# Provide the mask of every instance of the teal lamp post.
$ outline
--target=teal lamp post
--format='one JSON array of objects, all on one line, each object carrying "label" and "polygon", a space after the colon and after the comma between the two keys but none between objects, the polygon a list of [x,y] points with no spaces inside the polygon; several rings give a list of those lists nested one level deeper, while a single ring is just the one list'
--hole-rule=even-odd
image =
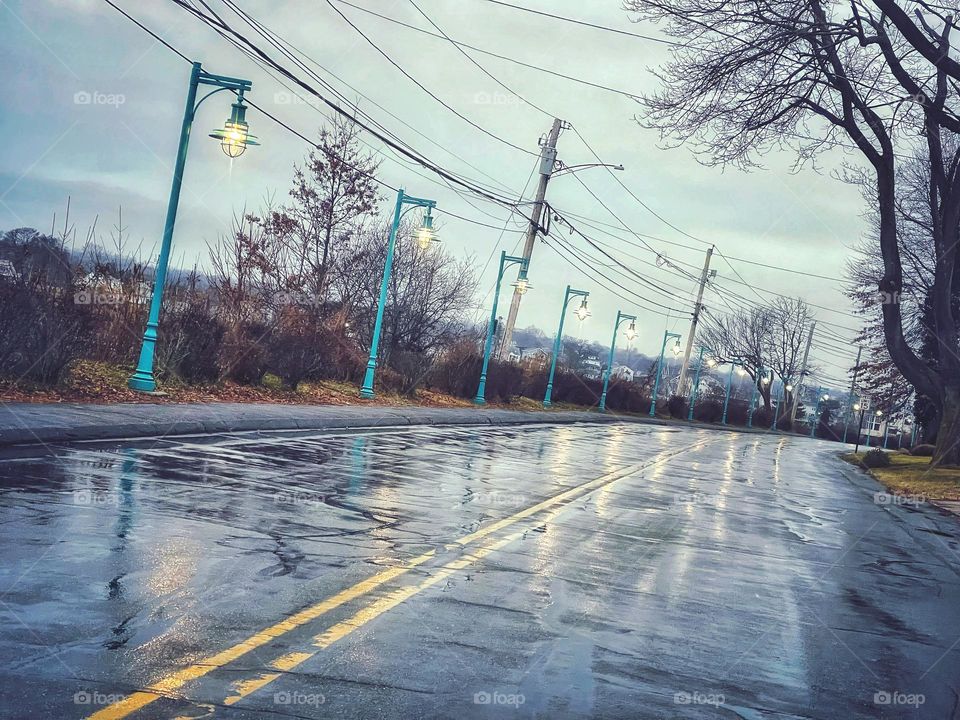
[{"label": "teal lamp post", "polygon": [[675,333],[665,332],[662,345],[661,352],[658,358],[657,368],[649,413],[649,417],[655,417],[656,405],[661,377],[666,346],[668,339],[674,338],[676,341],[673,347],[673,351],[674,355],[679,355],[681,351],[680,344],[680,335]]},{"label": "teal lamp post", "polygon": [[627,340],[631,341],[636,338],[637,332],[635,324],[636,320],[635,316],[625,314],[618,310],[615,323],[606,370],[604,376],[602,393],[600,399],[598,409],[601,412],[606,412],[605,406],[610,378],[614,359],[617,334],[622,323],[629,320],[630,324],[625,333]]},{"label": "teal lamp post", "polygon": [[520,264],[518,279],[512,285],[518,294],[524,294],[531,288],[527,276],[529,260],[522,257],[508,256],[504,250],[501,255],[498,273],[496,282],[490,319],[488,325],[479,385],[473,402],[478,405],[485,405],[485,388],[489,363],[495,331],[498,302],[502,281],[506,268],[514,264]]},{"label": "teal lamp post", "polygon": [[752,389],[750,405],[749,404],[748,412],[747,427],[752,429],[753,423],[753,417],[755,409],[758,382],[766,384],[768,381],[766,377],[766,369],[762,366],[757,366],[755,372],[755,378]]},{"label": "teal lamp post", "polygon": [[[690,395],[688,413],[688,421],[692,421],[694,416],[694,405],[698,396],[699,384],[704,358],[704,351],[714,352],[711,349],[701,346],[699,350],[698,362]],[[709,367],[715,366],[716,362],[713,358],[709,358],[707,362]]]},{"label": "teal lamp post", "polygon": [[811,419],[811,425],[810,436],[812,439],[815,435],[816,427],[818,423],[818,417],[819,407],[821,400],[825,401],[829,400],[829,395],[822,393],[823,387],[819,386],[817,391],[817,395]]},{"label": "teal lamp post", "polygon": [[[380,339],[395,251],[396,240],[401,220],[405,213],[415,208],[426,208],[421,227],[417,231],[416,241],[422,250],[426,250],[432,244],[440,242],[433,229],[432,209],[436,206],[435,201],[413,197],[406,194],[402,187],[398,191],[393,220],[388,240],[386,260],[382,277],[376,316],[367,365],[363,383],[359,393],[361,398],[370,399],[375,397],[374,385]],[[410,206],[404,211],[404,205]]]},{"label": "teal lamp post", "polygon": [[725,391],[725,397],[723,409],[722,422],[723,426],[727,424],[729,402],[731,393],[732,383],[732,377],[735,369],[737,369],[740,374],[745,374],[745,369],[738,363],[731,361],[731,366],[728,375]]},{"label": "teal lamp post", "polygon": [[[172,240],[192,125],[198,109],[202,102],[212,95],[225,90],[235,93],[236,101],[232,104],[231,115],[222,128],[210,132],[210,137],[219,140],[223,151],[232,159],[241,156],[247,147],[259,144],[253,135],[249,134],[245,114],[244,93],[252,88],[251,81],[206,73],[199,62],[195,62],[192,67],[173,178],[160,250],[157,262],[152,296],[147,323],[136,369],[128,381],[128,386],[134,390],[144,392],[155,392],[154,361],[163,291],[167,273]],[[197,101],[198,88],[202,85],[215,88]]]},{"label": "teal lamp post", "polygon": [[[792,381],[788,378],[785,382],[781,383],[781,398],[774,408],[772,423],[770,427],[771,430],[775,430],[779,419],[780,412],[787,404],[786,402],[788,393],[793,391]],[[773,380],[773,371],[771,368],[771,383]]]},{"label": "teal lamp post", "polygon": [[581,297],[581,303],[576,312],[577,316],[582,321],[591,315],[587,305],[587,298],[590,292],[573,289],[568,285],[566,289],[557,334],[555,340],[550,370],[542,407],[548,408],[552,405],[551,399],[557,359],[561,349],[563,327],[567,309],[571,299],[575,297]]}]

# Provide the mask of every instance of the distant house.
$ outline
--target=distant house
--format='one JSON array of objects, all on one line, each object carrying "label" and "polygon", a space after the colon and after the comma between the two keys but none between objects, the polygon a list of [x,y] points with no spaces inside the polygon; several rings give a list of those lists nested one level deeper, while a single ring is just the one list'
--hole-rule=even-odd
[{"label": "distant house", "polygon": [[615,365],[611,373],[611,377],[618,380],[630,382],[634,382],[636,374],[634,370],[628,366],[624,365]]},{"label": "distant house", "polygon": [[18,280],[20,276],[12,262],[6,259],[0,260],[0,281],[11,282]]},{"label": "distant house", "polygon": [[585,377],[597,379],[601,377],[602,365],[599,359],[590,356],[583,361],[581,371]]}]

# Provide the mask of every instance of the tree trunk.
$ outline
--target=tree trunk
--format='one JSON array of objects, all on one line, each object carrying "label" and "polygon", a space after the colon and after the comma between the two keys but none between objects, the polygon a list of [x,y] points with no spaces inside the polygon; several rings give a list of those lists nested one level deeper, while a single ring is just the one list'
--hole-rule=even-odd
[{"label": "tree trunk", "polygon": [[937,442],[932,463],[934,466],[947,465],[960,466],[960,384],[950,384],[945,387],[943,395],[941,416]]}]

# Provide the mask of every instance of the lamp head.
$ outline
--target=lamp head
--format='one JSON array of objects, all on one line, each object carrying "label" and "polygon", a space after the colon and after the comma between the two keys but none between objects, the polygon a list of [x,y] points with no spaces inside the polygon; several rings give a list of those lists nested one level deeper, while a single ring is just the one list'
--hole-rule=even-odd
[{"label": "lamp head", "polygon": [[591,315],[591,313],[588,307],[587,299],[584,297],[581,303],[576,312],[578,319],[582,321]]},{"label": "lamp head", "polygon": [[248,146],[254,146],[259,145],[255,137],[248,132],[248,125],[245,119],[246,106],[243,100],[242,90],[238,95],[237,101],[233,103],[230,117],[224,124],[223,129],[217,129],[210,133],[210,137],[219,140],[223,151],[229,158],[236,158],[243,154]]},{"label": "lamp head", "polygon": [[635,321],[631,321],[630,324],[625,332],[625,336],[628,341],[633,341],[637,337],[638,333],[635,325]]},{"label": "lamp head", "polygon": [[681,354],[682,350],[681,348],[679,339],[677,339],[673,347],[672,346],[672,351],[675,356],[679,356]]},{"label": "lamp head", "polygon": [[428,249],[431,245],[441,243],[433,227],[432,207],[428,206],[424,215],[421,226],[417,229],[416,236],[418,247],[422,250]]},{"label": "lamp head", "polygon": [[523,295],[530,290],[532,286],[524,273],[522,273],[515,282],[511,284],[519,295]]}]

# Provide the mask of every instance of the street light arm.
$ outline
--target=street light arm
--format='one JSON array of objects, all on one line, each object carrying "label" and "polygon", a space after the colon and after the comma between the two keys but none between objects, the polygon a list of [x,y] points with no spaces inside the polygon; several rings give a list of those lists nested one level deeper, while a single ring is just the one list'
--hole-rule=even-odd
[{"label": "street light arm", "polygon": [[615,170],[621,171],[625,170],[622,164],[615,165],[606,163],[587,163],[570,166],[563,165],[561,161],[557,160],[560,166],[558,170],[553,173],[553,177],[557,177],[566,173],[572,174],[580,170],[598,167],[603,167]]}]

